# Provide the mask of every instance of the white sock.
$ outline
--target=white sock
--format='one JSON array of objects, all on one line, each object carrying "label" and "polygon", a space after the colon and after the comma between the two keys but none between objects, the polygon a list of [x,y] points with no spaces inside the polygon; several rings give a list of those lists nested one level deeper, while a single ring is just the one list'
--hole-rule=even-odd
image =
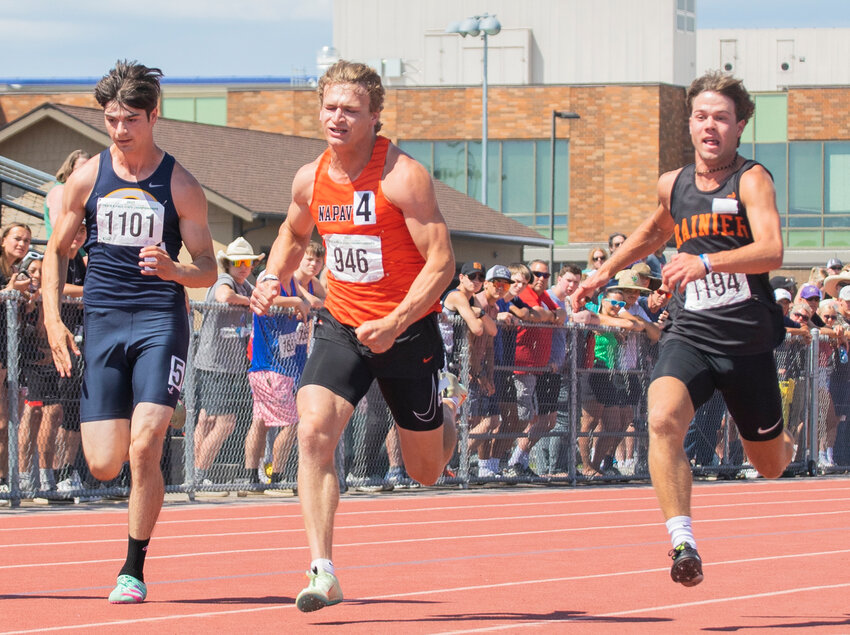
[{"label": "white sock", "polygon": [[335,576],[335,569],[333,564],[331,560],[322,558],[317,558],[311,562],[310,568],[314,573],[318,573],[320,571],[325,571]]},{"label": "white sock", "polygon": [[832,447],[827,447],[826,451],[826,455],[827,461],[828,462],[832,463],[834,458],[834,448]]},{"label": "white sock", "polygon": [[520,464],[524,467],[527,467],[529,462],[529,457],[528,453],[523,451],[517,446],[514,450],[508,463],[510,465]]},{"label": "white sock", "polygon": [[697,545],[692,530],[692,521],[690,516],[676,516],[669,519],[665,523],[674,548],[685,542],[689,543],[695,550]]}]

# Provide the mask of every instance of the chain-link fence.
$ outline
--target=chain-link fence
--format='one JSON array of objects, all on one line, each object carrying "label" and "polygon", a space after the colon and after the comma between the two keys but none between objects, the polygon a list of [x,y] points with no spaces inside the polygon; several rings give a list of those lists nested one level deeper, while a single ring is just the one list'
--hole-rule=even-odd
[{"label": "chain-link fence", "polygon": [[[458,486],[528,483],[620,482],[648,478],[647,388],[658,349],[642,335],[600,326],[502,325],[496,337],[470,336],[461,318],[454,322],[441,315],[449,366],[470,390],[458,419],[458,448],[438,484]],[[192,338],[181,400],[165,439],[161,464],[167,491],[199,495],[294,495],[297,487],[297,420],[293,398],[309,345],[312,321],[280,310],[254,328],[252,316],[244,306],[192,302]],[[88,473],[80,444],[79,401],[84,358],[76,359],[71,378],[60,378],[53,367],[41,319],[41,306],[14,291],[0,293],[6,329],[2,344],[4,385],[0,411],[0,499],[89,500],[104,496],[127,496],[131,475],[126,466],[115,480],[102,484]],[[798,438],[797,454],[787,474],[843,473],[850,470],[850,364],[842,347],[817,333],[809,340],[789,337],[776,351],[785,422]],[[406,474],[391,414],[375,384],[356,409],[336,452],[340,491],[381,491],[419,487]],[[685,439],[685,449],[697,477],[730,478],[755,476],[721,397],[716,393],[695,415]],[[81,345],[82,310],[78,301],[63,306],[63,317]]]}]

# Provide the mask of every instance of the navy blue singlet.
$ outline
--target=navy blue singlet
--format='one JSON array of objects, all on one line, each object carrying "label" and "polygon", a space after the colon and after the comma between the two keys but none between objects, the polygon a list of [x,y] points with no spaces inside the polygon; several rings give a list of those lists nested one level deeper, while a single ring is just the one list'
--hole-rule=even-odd
[{"label": "navy blue singlet", "polygon": [[182,285],[153,276],[142,276],[139,265],[139,251],[145,245],[161,245],[176,262],[182,244],[177,211],[174,205],[171,189],[171,179],[175,161],[171,155],[165,153],[161,163],[150,177],[139,182],[126,181],[117,176],[113,168],[110,151],[106,149],[100,154],[98,174],[93,190],[85,205],[87,229],[86,251],[89,255],[84,292],[84,304],[94,307],[131,309],[136,308],[164,309],[182,305],[184,301],[184,291]]}]

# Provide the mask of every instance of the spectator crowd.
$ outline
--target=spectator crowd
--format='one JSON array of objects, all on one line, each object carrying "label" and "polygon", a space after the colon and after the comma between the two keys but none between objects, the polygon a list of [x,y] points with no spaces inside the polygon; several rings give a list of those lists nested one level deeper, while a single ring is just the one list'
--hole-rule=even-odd
[{"label": "spectator crowd", "polygon": [[[455,282],[443,295],[441,325],[447,367],[469,391],[462,408],[469,432],[443,477],[449,483],[462,465],[461,453],[469,453],[470,479],[481,483],[567,478],[572,451],[577,474],[586,479],[646,475],[646,386],[673,292],[661,283],[664,248],[618,273],[581,311],[573,311],[569,299],[584,277],[591,276],[626,239],[621,232],[589,250],[585,266],[568,262],[553,272],[543,259],[525,263],[464,262]],[[196,314],[193,397],[197,413],[194,435],[194,482],[199,491],[223,492],[223,483],[238,487],[240,495],[294,495],[296,491],[298,417],[294,397],[308,353],[314,312],[324,304],[324,245],[311,243],[295,275],[281,283],[273,314],[259,318],[248,310],[253,276],[260,274],[264,257],[242,236],[218,253],[220,274],[202,302],[188,309]],[[20,381],[18,455],[21,491],[64,495],[98,487],[85,465],[80,446],[79,400],[83,359],[77,360],[72,377],[60,377],[52,363],[40,309],[41,254],[30,248],[31,233],[27,225],[13,224],[4,228],[0,245],[0,285],[20,293]],[[776,352],[785,419],[798,438],[798,467],[806,447],[805,352],[817,332],[819,345],[815,377],[817,460],[819,469],[850,465],[850,268],[834,257],[822,268],[813,268],[805,284],[780,274],[770,279],[789,336]],[[406,473],[393,420],[376,383],[355,412],[338,452],[340,490],[375,491],[419,487]],[[746,461],[718,394],[696,412],[684,445],[695,471],[712,469],[720,476],[735,476]],[[64,323],[80,339],[84,326],[80,301],[85,277],[84,226],[74,243],[65,288]],[[0,488],[8,489],[8,353],[5,337],[0,339],[4,388],[0,396]],[[570,440],[570,412],[577,413],[575,445]],[[181,419],[169,436],[181,437]],[[64,172],[87,157],[77,155]]]}]

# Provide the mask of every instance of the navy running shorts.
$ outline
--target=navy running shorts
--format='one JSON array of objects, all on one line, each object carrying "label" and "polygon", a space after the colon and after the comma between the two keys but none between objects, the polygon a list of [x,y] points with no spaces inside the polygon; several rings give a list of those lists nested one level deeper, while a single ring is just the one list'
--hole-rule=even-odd
[{"label": "navy running shorts", "polygon": [[171,309],[150,309],[144,308],[129,310],[110,308],[84,307],[84,329],[85,365],[80,406],[80,418],[82,422],[130,418],[136,405],[143,402],[175,407],[183,384],[189,340],[189,324],[185,305],[181,304]]}]

